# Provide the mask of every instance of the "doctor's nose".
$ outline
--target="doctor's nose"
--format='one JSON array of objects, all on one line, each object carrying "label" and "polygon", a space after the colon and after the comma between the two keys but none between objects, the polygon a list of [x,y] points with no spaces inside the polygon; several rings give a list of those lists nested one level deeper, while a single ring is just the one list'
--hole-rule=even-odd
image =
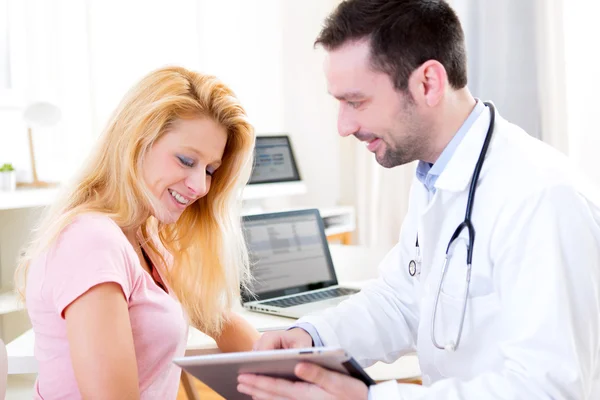
[{"label": "doctor's nose", "polygon": [[349,136],[359,131],[359,125],[355,119],[351,116],[344,105],[340,105],[338,112],[338,119],[337,123],[338,127],[338,132],[340,136],[345,137]]}]

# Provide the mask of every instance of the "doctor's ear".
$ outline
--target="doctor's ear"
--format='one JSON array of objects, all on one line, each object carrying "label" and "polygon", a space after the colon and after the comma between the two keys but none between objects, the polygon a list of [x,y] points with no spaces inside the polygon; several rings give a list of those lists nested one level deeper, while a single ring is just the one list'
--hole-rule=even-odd
[{"label": "doctor's ear", "polygon": [[409,79],[409,89],[415,100],[429,107],[436,107],[443,97],[448,83],[447,73],[443,65],[437,61],[433,60],[429,60],[413,71]]}]

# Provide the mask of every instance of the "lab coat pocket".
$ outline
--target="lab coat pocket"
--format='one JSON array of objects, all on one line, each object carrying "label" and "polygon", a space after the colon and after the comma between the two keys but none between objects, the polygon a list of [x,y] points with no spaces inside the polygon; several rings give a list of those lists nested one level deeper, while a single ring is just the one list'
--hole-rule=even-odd
[{"label": "lab coat pocket", "polygon": [[[493,292],[480,296],[469,295],[467,299],[464,321],[460,338],[457,338],[463,313],[464,297],[457,298],[441,292],[439,301],[435,327],[435,336],[438,343],[443,346],[450,342],[459,344],[455,351],[440,350],[436,351],[435,364],[441,375],[448,377],[456,377],[464,379],[469,379],[481,371],[490,368],[497,359],[492,353],[488,357],[472,357],[476,354],[496,352],[496,349],[490,347],[496,331],[496,325],[500,309],[498,293]],[[476,282],[472,280],[471,285],[476,286]],[[485,363],[485,365],[476,363]]]},{"label": "lab coat pocket", "polygon": [[[446,271],[441,288],[441,293],[451,298],[463,301],[467,287],[467,278],[469,275],[467,263],[467,240],[464,238],[458,238],[452,248],[452,256],[447,260]],[[493,283],[490,271],[480,268],[484,265],[480,262],[475,261],[471,269],[470,278],[470,282],[468,286],[469,293],[469,297],[481,297],[490,294],[493,290]]]}]

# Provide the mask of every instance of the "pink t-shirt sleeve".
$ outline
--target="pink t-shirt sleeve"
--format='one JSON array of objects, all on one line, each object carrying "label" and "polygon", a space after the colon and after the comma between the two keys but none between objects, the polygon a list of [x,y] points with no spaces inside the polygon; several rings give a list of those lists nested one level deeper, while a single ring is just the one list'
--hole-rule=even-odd
[{"label": "pink t-shirt sleeve", "polygon": [[64,310],[74,301],[93,287],[100,284],[112,282],[119,284],[125,297],[129,301],[134,285],[134,270],[131,259],[133,251],[124,235],[118,226],[108,218],[103,216],[86,215],[78,218],[61,233],[52,251],[48,254],[46,274],[46,287],[57,312],[64,318]]}]

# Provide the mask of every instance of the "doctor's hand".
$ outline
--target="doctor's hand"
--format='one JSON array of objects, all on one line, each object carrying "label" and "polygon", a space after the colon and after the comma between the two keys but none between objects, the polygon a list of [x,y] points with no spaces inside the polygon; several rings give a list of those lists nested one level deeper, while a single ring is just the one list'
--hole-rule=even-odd
[{"label": "doctor's hand", "polygon": [[238,375],[238,391],[251,396],[254,400],[315,399],[320,400],[331,399],[364,400],[368,399],[368,387],[362,382],[343,374],[331,371],[310,363],[299,363],[294,369],[295,375],[306,382],[292,382],[284,379],[248,374]]},{"label": "doctor's hand", "polygon": [[311,336],[304,330],[300,328],[296,328],[285,331],[266,332],[254,343],[253,350],[268,350],[313,347],[313,342]]}]

